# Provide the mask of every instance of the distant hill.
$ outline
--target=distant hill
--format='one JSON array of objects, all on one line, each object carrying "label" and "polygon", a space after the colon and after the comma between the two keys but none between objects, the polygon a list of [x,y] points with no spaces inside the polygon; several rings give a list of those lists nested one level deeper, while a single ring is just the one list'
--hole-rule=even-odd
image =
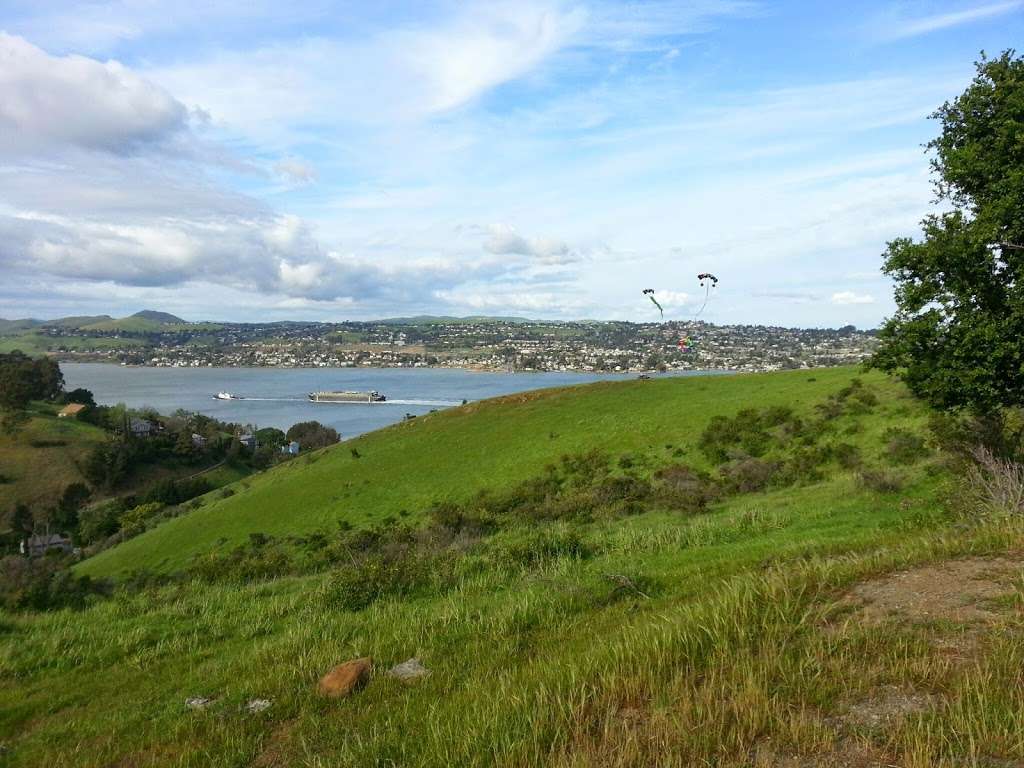
[{"label": "distant hill", "polygon": [[70,316],[42,322],[44,326],[71,328],[80,328],[97,323],[114,320],[110,315],[98,315],[94,316]]},{"label": "distant hill", "polygon": [[97,322],[80,326],[83,330],[96,331],[150,332],[164,330],[169,326],[189,325],[186,321],[174,315],[168,313],[150,310],[144,310],[124,318],[114,319],[108,317]]},{"label": "distant hill", "polygon": [[169,313],[152,310],[142,310],[132,315],[131,318],[141,318],[154,321],[163,324],[186,324],[186,321],[179,317]]},{"label": "distant hill", "polygon": [[0,335],[4,335],[29,330],[42,324],[39,320],[25,318],[21,319],[8,320],[0,318]]}]

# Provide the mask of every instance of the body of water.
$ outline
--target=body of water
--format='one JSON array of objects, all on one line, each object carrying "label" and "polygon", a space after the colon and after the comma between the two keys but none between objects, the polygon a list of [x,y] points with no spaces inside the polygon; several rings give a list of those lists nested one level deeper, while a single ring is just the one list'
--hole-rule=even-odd
[{"label": "body of water", "polygon": [[[209,415],[223,421],[286,429],[297,422],[314,420],[333,427],[346,439],[399,421],[408,413],[422,415],[434,409],[460,405],[464,399],[470,401],[530,390],[599,381],[634,378],[637,374],[537,373],[497,373],[435,368],[406,369],[346,368],[162,368],[132,367],[98,363],[61,363],[67,389],[82,387],[91,390],[99,404],[123,403],[132,408],[151,407],[165,415],[180,408]],[[389,399],[383,403],[311,403],[306,394],[318,390],[379,391]],[[213,395],[224,390],[244,399],[227,401],[215,400]]]}]

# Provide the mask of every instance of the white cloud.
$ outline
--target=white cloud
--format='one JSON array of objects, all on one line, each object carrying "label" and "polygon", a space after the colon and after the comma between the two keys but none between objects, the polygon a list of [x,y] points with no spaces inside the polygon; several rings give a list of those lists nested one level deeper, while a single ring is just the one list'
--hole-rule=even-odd
[{"label": "white cloud", "polygon": [[877,19],[873,24],[873,34],[880,40],[891,41],[909,38],[1005,15],[1024,9],[1023,0],[1010,0],[1006,2],[999,2],[967,8],[962,10],[911,18],[890,15]]},{"label": "white cloud", "polygon": [[511,226],[499,224],[486,227],[489,236],[482,246],[487,252],[498,255],[519,255],[532,257],[542,264],[564,264],[579,260],[579,256],[574,254],[566,242],[557,238],[541,237],[528,239],[522,236]]},{"label": "white cloud", "polygon": [[437,290],[432,293],[435,298],[449,305],[463,310],[484,311],[528,311],[540,313],[546,317],[570,315],[583,306],[583,302],[575,298],[551,292],[497,291],[469,291]]},{"label": "white cloud", "polygon": [[858,305],[871,304],[875,303],[874,297],[868,294],[860,294],[850,291],[841,291],[833,294],[831,298],[832,304],[839,305]]},{"label": "white cloud", "polygon": [[0,32],[0,151],[13,152],[68,145],[94,150],[125,153],[140,145],[161,141],[184,129],[188,118],[187,108],[165,91],[115,61],[101,62],[81,56],[52,56],[21,38]]},{"label": "white cloud", "polygon": [[315,167],[299,158],[289,157],[281,160],[274,164],[273,169],[281,178],[288,182],[301,185],[315,183],[318,178],[318,173]]},{"label": "white cloud", "polygon": [[441,23],[385,29],[367,38],[309,38],[242,51],[222,51],[200,61],[148,70],[150,76],[189,103],[209,111],[215,123],[238,134],[278,140],[289,131],[308,132],[311,126],[365,124],[390,126],[393,122],[413,121],[459,108],[497,86],[523,76],[568,43],[584,19],[578,11],[564,10],[554,1],[458,5],[460,11]]}]

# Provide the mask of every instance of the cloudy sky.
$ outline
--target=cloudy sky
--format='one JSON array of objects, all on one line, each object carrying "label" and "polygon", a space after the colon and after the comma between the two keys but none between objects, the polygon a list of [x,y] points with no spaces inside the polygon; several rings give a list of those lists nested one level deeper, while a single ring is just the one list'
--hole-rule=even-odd
[{"label": "cloudy sky", "polygon": [[892,310],[889,286],[877,271],[887,239],[913,233],[933,198],[922,144],[937,131],[927,114],[965,88],[980,49],[996,53],[1024,39],[1024,0],[922,0],[830,3],[777,0],[516,0],[505,2],[202,0],[0,0],[0,317],[166,310],[192,320],[355,319],[417,314],[505,314],[549,318],[655,319],[640,290],[656,288],[670,318],[687,318],[702,301],[695,273],[713,271],[721,280],[704,320],[815,326],[874,326]]}]

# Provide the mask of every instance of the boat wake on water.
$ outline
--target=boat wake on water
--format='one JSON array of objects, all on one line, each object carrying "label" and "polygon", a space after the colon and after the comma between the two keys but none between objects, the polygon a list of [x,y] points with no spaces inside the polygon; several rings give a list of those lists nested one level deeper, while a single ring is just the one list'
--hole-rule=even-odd
[{"label": "boat wake on water", "polygon": [[[462,401],[437,400],[429,399],[388,399],[390,400],[369,402],[365,401],[321,401],[316,404],[337,405],[373,405],[377,406],[394,405],[437,407],[453,407],[462,405]],[[229,400],[239,401],[274,402],[309,402],[308,398],[296,397],[263,397],[233,396]]]}]

